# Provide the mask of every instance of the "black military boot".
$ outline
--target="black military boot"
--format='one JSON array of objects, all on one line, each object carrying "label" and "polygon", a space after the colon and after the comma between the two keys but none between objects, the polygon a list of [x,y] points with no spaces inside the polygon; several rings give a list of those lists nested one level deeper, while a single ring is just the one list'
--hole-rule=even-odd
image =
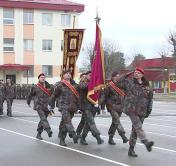
[{"label": "black military boot", "polygon": [[44,140],[43,139],[41,136],[41,132],[38,132],[36,138],[40,140]]},{"label": "black military boot", "polygon": [[86,141],[85,137],[82,137],[80,141],[81,144],[84,145],[88,145],[88,143]]},{"label": "black military boot", "polygon": [[128,153],[128,156],[134,157],[138,157],[139,156],[135,153],[134,148],[134,146],[130,146]]},{"label": "black military boot", "polygon": [[109,143],[111,145],[116,145],[116,144],[113,139],[113,136],[109,136],[108,144]]},{"label": "black military boot", "polygon": [[58,143],[62,146],[67,146],[66,142],[65,144],[65,139],[60,137],[60,143]]},{"label": "black military boot", "polygon": [[0,111],[0,115],[3,115],[3,111],[1,109]]},{"label": "black military boot", "polygon": [[99,144],[103,144],[104,142],[103,138],[102,140],[100,136],[101,135],[96,135],[97,143]]},{"label": "black military boot", "polygon": [[78,143],[78,139],[81,138],[79,135],[74,134],[73,137],[73,141],[76,145]]},{"label": "black military boot", "polygon": [[154,142],[152,141],[144,140],[140,141],[146,146],[146,148],[149,152],[152,151],[152,147],[154,144]]},{"label": "black military boot", "polygon": [[121,137],[123,141],[123,143],[127,143],[129,141],[127,137],[126,138],[125,134],[120,134]]},{"label": "black military boot", "polygon": [[61,132],[59,130],[58,137],[59,139],[61,136]]},{"label": "black military boot", "polygon": [[7,116],[12,117],[12,113],[8,111],[7,114]]},{"label": "black military boot", "polygon": [[48,137],[52,137],[53,132],[50,130],[46,133],[48,133]]}]

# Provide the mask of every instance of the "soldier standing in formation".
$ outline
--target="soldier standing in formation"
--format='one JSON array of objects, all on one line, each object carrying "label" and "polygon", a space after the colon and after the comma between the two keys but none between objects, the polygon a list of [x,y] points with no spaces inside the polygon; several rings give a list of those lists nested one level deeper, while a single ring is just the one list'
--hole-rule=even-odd
[{"label": "soldier standing in formation", "polygon": [[41,134],[43,131],[44,130],[47,132],[49,137],[52,137],[52,133],[53,133],[50,126],[48,121],[47,118],[50,112],[50,110],[48,110],[49,98],[51,95],[51,87],[49,83],[45,80],[45,76],[44,74],[40,74],[38,77],[39,81],[37,84],[32,87],[27,99],[27,103],[29,106],[30,108],[30,104],[33,97],[35,97],[34,108],[34,110],[36,110],[40,118],[40,122],[38,123],[37,132],[38,132],[36,138],[42,140]]},{"label": "soldier standing in formation", "polygon": [[74,113],[78,110],[79,102],[79,92],[78,94],[79,89],[77,84],[71,79],[71,72],[68,70],[66,70],[62,72],[62,80],[58,83],[57,83],[54,91],[50,99],[50,101],[49,106],[52,107],[55,105],[56,98],[58,100],[57,102],[59,111],[61,112],[62,118],[59,127],[59,129],[60,145],[65,146],[67,146],[65,142],[65,139],[68,133],[71,138],[73,138],[74,143],[77,143],[79,137],[77,136],[72,123],[72,119],[74,115]]},{"label": "soldier standing in formation", "polygon": [[125,135],[125,131],[120,121],[121,113],[122,115],[124,97],[125,96],[124,92],[115,85],[120,76],[118,72],[113,72],[112,75],[111,80],[107,85],[105,89],[101,91],[101,96],[99,100],[100,105],[104,106],[106,105],[108,112],[110,112],[112,118],[112,122],[108,132],[109,136],[109,140],[108,143],[112,145],[116,145],[116,144],[113,139],[114,136],[116,131],[117,130],[123,141],[123,143],[127,143],[128,141],[127,137]]},{"label": "soldier standing in formation", "polygon": [[2,79],[0,79],[0,115],[3,115],[3,103],[5,99],[5,86]]},{"label": "soldier standing in formation", "polygon": [[134,146],[136,145],[137,136],[141,141],[144,145],[145,145],[147,150],[150,152],[154,143],[153,141],[148,141],[148,140],[144,131],[142,127],[144,119],[150,115],[152,109],[152,105],[153,93],[149,85],[149,82],[145,79],[144,74],[144,70],[141,68],[136,68],[134,72],[133,76],[131,79],[127,78],[131,73],[128,74],[120,79],[118,83],[117,82],[118,87],[119,87],[123,88],[126,95],[125,97],[123,111],[125,113],[128,115],[132,123],[132,129],[129,144],[130,145],[128,155],[133,157],[137,157],[139,155],[137,155],[134,150]]},{"label": "soldier standing in formation", "polygon": [[85,123],[83,131],[81,138],[81,143],[85,145],[87,145],[87,143],[85,139],[89,130],[90,130],[93,136],[97,139],[97,143],[100,144],[104,143],[104,140],[101,139],[99,130],[97,128],[94,120],[94,116],[92,111],[95,111],[94,104],[93,104],[87,99],[88,87],[89,82],[91,77],[91,73],[92,72],[88,71],[85,78],[80,80],[79,86],[80,90],[80,109],[84,111],[85,115]]},{"label": "soldier standing in formation", "polygon": [[16,89],[15,84],[12,83],[11,79],[7,78],[6,80],[5,89],[6,96],[7,108],[7,116],[12,117],[12,106],[13,100],[16,96]]}]

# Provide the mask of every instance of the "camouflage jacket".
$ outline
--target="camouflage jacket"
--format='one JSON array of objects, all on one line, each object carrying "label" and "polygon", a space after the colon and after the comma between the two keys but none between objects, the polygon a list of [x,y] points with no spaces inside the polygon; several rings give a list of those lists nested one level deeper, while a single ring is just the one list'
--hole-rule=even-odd
[{"label": "camouflage jacket", "polygon": [[80,91],[80,110],[93,110],[94,109],[94,105],[87,99],[88,87],[88,82],[86,81],[80,81],[79,85]]},{"label": "camouflage jacket", "polygon": [[5,84],[5,94],[7,99],[12,99],[16,97],[16,88],[15,84],[10,85],[10,86],[7,84]]},{"label": "camouflage jacket", "polygon": [[[114,90],[110,84],[107,84],[105,89],[101,90],[100,95],[99,101],[99,105],[101,105],[103,107],[106,105],[107,109],[109,112],[114,111],[121,113],[122,111],[122,109],[124,97],[119,94]],[[105,108],[101,108],[103,109]]]},{"label": "camouflage jacket", "polygon": [[[78,110],[79,104],[79,98],[73,93],[69,87],[62,82],[60,81],[55,84],[55,88],[53,93],[51,97],[50,96],[49,106],[50,104],[53,108],[55,105],[55,100],[57,104],[57,106],[59,111],[66,110],[76,112]],[[70,83],[79,93],[79,89],[78,84],[77,84],[73,81],[70,82]]]},{"label": "camouflage jacket", "polygon": [[5,85],[2,83],[0,83],[0,98],[5,99]]},{"label": "camouflage jacket", "polygon": [[[32,99],[34,98],[34,110],[40,110],[40,109],[44,111],[48,111],[48,107],[49,99],[50,96],[41,89],[36,85],[33,85],[29,94],[27,98],[27,104],[30,104]],[[47,82],[45,82],[45,88],[52,93],[52,90],[50,84]]]},{"label": "camouflage jacket", "polygon": [[134,78],[129,79],[127,78],[122,78],[117,84],[117,86],[123,89],[126,95],[125,97],[123,109],[123,112],[127,114],[142,116],[144,117],[150,113],[152,109],[153,97],[153,92],[151,88],[150,87],[143,84],[139,84],[137,80]]}]

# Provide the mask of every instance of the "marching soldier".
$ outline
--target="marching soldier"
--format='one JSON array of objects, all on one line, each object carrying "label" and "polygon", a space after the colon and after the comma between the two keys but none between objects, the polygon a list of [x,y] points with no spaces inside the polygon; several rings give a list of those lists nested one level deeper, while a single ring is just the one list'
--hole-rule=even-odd
[{"label": "marching soldier", "polygon": [[5,99],[5,86],[2,79],[0,79],[0,115],[3,115],[3,103]]},{"label": "marching soldier", "polygon": [[45,75],[43,73],[38,76],[39,82],[31,88],[31,90],[27,98],[27,103],[29,106],[30,108],[30,105],[32,98],[35,98],[34,106],[34,110],[36,110],[40,118],[40,122],[38,123],[37,132],[38,132],[36,138],[42,140],[41,134],[43,131],[44,130],[46,131],[49,137],[52,137],[53,132],[52,131],[48,121],[47,118],[51,111],[52,110],[48,110],[48,106],[49,98],[51,95],[51,87],[49,83],[45,80]]},{"label": "marching soldier", "polygon": [[65,146],[67,146],[65,142],[65,139],[68,133],[71,138],[73,138],[74,143],[77,143],[79,137],[77,136],[72,123],[72,119],[74,115],[74,113],[78,110],[79,100],[78,86],[71,78],[71,74],[70,70],[66,70],[62,72],[62,80],[56,84],[54,92],[50,98],[49,107],[53,107],[55,104],[56,99],[58,100],[57,103],[59,107],[58,108],[61,113],[62,117],[59,127],[59,133],[60,141],[60,145]]},{"label": "marching soldier", "polygon": [[80,80],[79,86],[80,90],[80,106],[81,110],[84,110],[85,116],[85,123],[83,132],[81,136],[81,142],[83,145],[87,145],[88,143],[86,141],[87,132],[90,130],[93,136],[97,139],[97,143],[100,144],[104,143],[104,141],[105,140],[101,139],[99,130],[97,128],[94,120],[94,116],[92,111],[96,110],[95,109],[95,106],[90,102],[88,101],[87,97],[88,89],[88,85],[91,77],[91,73],[92,72],[88,71],[85,78]]},{"label": "marching soldier", "polygon": [[[153,93],[149,85],[149,82],[145,79],[144,74],[144,70],[141,68],[136,68],[135,71],[127,74],[121,78],[117,84],[118,86],[124,89],[126,95],[125,96],[123,111],[125,113],[128,115],[132,123],[132,129],[130,138],[129,143],[130,147],[129,148],[128,155],[132,157],[136,157],[139,156],[135,153],[134,148],[138,136],[141,141],[146,147],[146,149],[150,152],[154,143],[153,141],[148,141],[148,140],[142,126],[145,118],[148,117],[151,112],[152,109]],[[133,73],[133,77],[131,78],[127,78],[128,76],[132,74]]]},{"label": "marching soldier", "polygon": [[123,104],[124,96],[125,96],[124,92],[115,85],[115,84],[119,78],[119,76],[120,76],[118,72],[113,72],[112,75],[111,81],[108,83],[105,89],[101,91],[100,99],[99,100],[99,104],[104,106],[106,105],[108,112],[110,112],[112,118],[112,122],[108,132],[109,136],[109,140],[108,143],[112,145],[116,145],[116,144],[113,139],[114,136],[116,131],[117,130],[123,141],[123,143],[127,143],[128,141],[127,137],[125,135],[125,131],[120,121],[120,119],[122,112],[123,108]]},{"label": "marching soldier", "polygon": [[6,81],[5,87],[5,91],[7,106],[7,116],[12,117],[12,106],[13,100],[16,96],[16,88],[15,84],[12,83],[11,79],[7,78]]}]

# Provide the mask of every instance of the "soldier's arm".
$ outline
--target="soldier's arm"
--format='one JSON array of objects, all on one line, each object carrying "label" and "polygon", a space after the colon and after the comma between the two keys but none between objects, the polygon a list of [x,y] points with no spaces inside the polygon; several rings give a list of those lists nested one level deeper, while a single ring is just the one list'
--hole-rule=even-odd
[{"label": "soldier's arm", "polygon": [[49,99],[49,104],[54,110],[55,104],[55,102],[58,97],[59,97],[62,92],[61,85],[59,84],[58,83],[55,87],[53,92],[50,98]]},{"label": "soldier's arm", "polygon": [[145,118],[146,118],[151,114],[153,103],[153,91],[154,90],[150,89],[148,94],[148,98],[149,102],[148,103],[147,112]]},{"label": "soldier's arm", "polygon": [[101,108],[103,111],[105,109],[106,101],[106,92],[107,88],[103,89],[100,91],[100,94],[99,101],[98,101]]},{"label": "soldier's arm", "polygon": [[84,81],[81,80],[79,84],[79,86],[80,90],[84,90],[88,89],[88,83]]},{"label": "soldier's arm", "polygon": [[31,90],[28,96],[27,97],[27,104],[30,105],[32,99],[36,94],[35,88],[34,85],[31,89]]}]

